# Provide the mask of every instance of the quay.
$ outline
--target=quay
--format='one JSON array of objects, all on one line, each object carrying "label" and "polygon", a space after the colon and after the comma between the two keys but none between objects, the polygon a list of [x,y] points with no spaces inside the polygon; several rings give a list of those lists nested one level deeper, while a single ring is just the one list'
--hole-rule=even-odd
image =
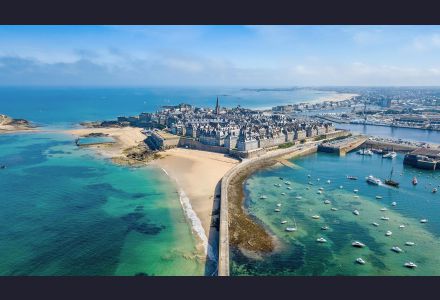
[{"label": "quay", "polygon": [[440,170],[440,150],[421,148],[419,148],[405,155],[403,163],[417,168],[431,170]]},{"label": "quay", "polygon": [[367,137],[363,136],[352,136],[350,137],[345,138],[341,139],[338,139],[326,142],[323,143],[318,146],[318,151],[320,152],[335,153],[341,156],[343,156],[347,153],[357,148],[363,144],[364,144],[367,139]]}]

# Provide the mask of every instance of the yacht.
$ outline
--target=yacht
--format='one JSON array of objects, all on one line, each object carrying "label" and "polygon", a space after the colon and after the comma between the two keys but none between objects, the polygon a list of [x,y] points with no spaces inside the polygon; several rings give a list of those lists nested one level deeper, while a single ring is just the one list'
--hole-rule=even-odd
[{"label": "yacht", "polygon": [[406,244],[404,245],[409,246],[413,246],[416,244],[414,242],[408,241],[404,243]]},{"label": "yacht", "polygon": [[279,223],[284,224],[288,223],[287,222],[287,220],[283,220]]},{"label": "yacht", "polygon": [[355,215],[359,215],[359,211],[358,210],[354,210],[353,213]]},{"label": "yacht", "polygon": [[379,224],[375,222],[374,222],[371,224],[377,227],[379,226]]},{"label": "yacht", "polygon": [[298,230],[297,229],[296,227],[287,227],[286,226],[285,231],[289,232],[293,232]]},{"label": "yacht", "polygon": [[358,264],[364,265],[366,262],[361,258],[357,258],[356,261]]},{"label": "yacht", "polygon": [[383,216],[382,215],[381,220],[384,220],[388,221],[389,219],[389,217]]},{"label": "yacht", "polygon": [[322,225],[321,230],[327,230],[330,228],[327,226],[323,226]]},{"label": "yacht", "polygon": [[391,204],[392,206],[396,206],[398,204],[396,202],[392,202]]},{"label": "yacht", "polygon": [[404,265],[405,267],[410,268],[416,268],[417,266],[415,263],[411,262],[405,262]]},{"label": "yacht", "polygon": [[267,199],[267,196],[263,195],[262,196],[261,194],[260,199]]},{"label": "yacht", "polygon": [[382,199],[384,197],[380,196],[376,196],[376,199]]},{"label": "yacht", "polygon": [[366,181],[371,184],[376,185],[380,185],[382,183],[381,180],[371,175],[370,174],[367,178],[366,176]]},{"label": "yacht", "polygon": [[393,251],[397,253],[401,253],[403,250],[397,246],[394,246],[390,249]]},{"label": "yacht", "polygon": [[387,236],[391,236],[392,234],[392,232],[390,231],[388,231],[384,234]]},{"label": "yacht", "polygon": [[312,218],[315,219],[320,219],[320,216],[318,215],[313,215]]},{"label": "yacht", "polygon": [[420,223],[427,223],[428,222],[427,219],[422,219],[421,218]]},{"label": "yacht", "polygon": [[327,241],[327,240],[321,237],[316,240],[316,241],[320,243],[326,243]]},{"label": "yacht", "polygon": [[354,241],[352,244],[353,248],[354,247],[362,248],[365,247],[365,244],[362,243],[358,241]]},{"label": "yacht", "polygon": [[331,201],[330,200],[326,200],[325,199],[324,204],[331,204]]},{"label": "yacht", "polygon": [[372,156],[373,154],[373,152],[371,150],[367,149],[362,149],[356,152],[359,153],[357,154],[368,156]]},{"label": "yacht", "polygon": [[382,157],[385,158],[394,159],[397,155],[397,153],[393,151],[389,152],[388,153],[383,155]]}]

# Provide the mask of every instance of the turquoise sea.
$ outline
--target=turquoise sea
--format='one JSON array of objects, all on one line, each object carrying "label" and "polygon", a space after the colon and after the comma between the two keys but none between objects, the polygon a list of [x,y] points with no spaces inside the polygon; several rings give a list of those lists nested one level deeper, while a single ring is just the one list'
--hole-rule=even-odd
[{"label": "turquoise sea", "polygon": [[[383,159],[378,155],[367,157],[352,153],[344,157],[321,153],[311,155],[290,161],[295,164],[294,168],[283,166],[262,170],[256,173],[245,182],[245,205],[251,215],[277,237],[280,243],[280,249],[262,260],[251,259],[244,256],[235,249],[231,249],[231,274],[236,275],[440,275],[440,193],[433,194],[432,189],[440,185],[440,172],[424,171],[403,166],[403,157],[400,153],[395,160]],[[385,180],[394,168],[393,179],[401,183],[399,188],[369,185],[364,178],[370,174]],[[355,239],[365,244],[366,248],[355,248],[350,245]],[[403,266],[406,261],[412,261],[419,266],[415,269],[408,269]],[[297,232],[286,232],[285,227],[295,227],[296,223]],[[400,247],[404,252],[397,253],[390,250],[394,246]],[[359,257],[367,261],[363,266],[354,261]],[[321,236],[328,242],[319,244],[316,240]],[[346,175],[357,176],[358,180],[347,180]],[[411,182],[416,175],[419,185],[413,186]],[[414,242],[415,246],[405,246],[406,241]],[[275,212],[276,205],[281,203],[280,212]],[[352,213],[356,208],[359,212],[358,217]],[[420,219],[428,219],[427,223],[421,224]],[[319,215],[321,219],[313,219],[312,215]],[[384,235],[388,230],[392,232],[391,236]],[[260,199],[260,195],[266,195],[268,199]],[[382,216],[388,217],[389,221],[381,220]],[[320,188],[324,189],[322,194],[317,194]],[[325,204],[324,200],[330,200],[331,204]],[[328,226],[328,230],[322,230],[322,226]],[[281,182],[281,187],[273,186]],[[281,225],[282,219],[288,222]],[[290,181],[290,186],[283,182]],[[371,225],[378,222],[378,227]],[[382,199],[375,198],[382,195]]]}]

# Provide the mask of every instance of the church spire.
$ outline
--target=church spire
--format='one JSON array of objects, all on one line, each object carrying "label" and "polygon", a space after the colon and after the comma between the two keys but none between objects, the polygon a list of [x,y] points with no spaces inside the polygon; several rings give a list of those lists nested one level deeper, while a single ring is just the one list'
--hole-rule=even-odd
[{"label": "church spire", "polygon": [[218,95],[217,98],[216,103],[215,112],[217,115],[220,114],[220,108],[219,104]]}]

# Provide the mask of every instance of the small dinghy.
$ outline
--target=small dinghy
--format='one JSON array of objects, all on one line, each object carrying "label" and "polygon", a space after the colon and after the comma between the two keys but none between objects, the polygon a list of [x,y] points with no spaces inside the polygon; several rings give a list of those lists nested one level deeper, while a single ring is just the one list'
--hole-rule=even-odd
[{"label": "small dinghy", "polygon": [[275,212],[279,212],[282,211],[278,208],[274,209]]},{"label": "small dinghy", "polygon": [[404,227],[405,229],[405,225],[401,224],[400,226],[399,224],[399,228],[403,229]]},{"label": "small dinghy", "polygon": [[286,193],[282,192],[281,195],[286,195]]},{"label": "small dinghy", "polygon": [[287,220],[283,220],[279,223],[284,224],[288,223],[287,222]]},{"label": "small dinghy", "polygon": [[299,199],[298,200],[302,199],[302,196],[296,196],[295,199]]},{"label": "small dinghy", "polygon": [[288,191],[289,190],[293,189],[291,187],[287,187]]},{"label": "small dinghy", "polygon": [[382,199],[384,197],[380,196],[376,196],[376,199]]},{"label": "small dinghy", "polygon": [[421,218],[420,223],[427,223],[428,222],[427,219],[422,219]]},{"label": "small dinghy", "polygon": [[365,244],[362,243],[358,241],[354,241],[352,244],[353,247],[361,248],[365,247]]},{"label": "small dinghy", "polygon": [[326,200],[325,199],[324,204],[331,204],[331,201],[330,200]]},{"label": "small dinghy", "polygon": [[316,241],[320,243],[326,243],[327,241],[325,238],[321,237],[316,240]]},{"label": "small dinghy", "polygon": [[409,246],[413,246],[416,244],[414,242],[408,241],[404,243],[406,244],[404,245]]},{"label": "small dinghy", "polygon": [[330,184],[331,182],[331,180],[327,180],[327,184]]},{"label": "small dinghy", "polygon": [[388,221],[389,219],[389,217],[382,216],[381,219],[381,220],[385,220]]},{"label": "small dinghy", "polygon": [[318,215],[313,215],[312,218],[315,219],[320,219],[320,216]]},{"label": "small dinghy", "polygon": [[392,206],[396,206],[398,204],[396,202],[392,202],[391,204]]},{"label": "small dinghy", "polygon": [[359,215],[360,214],[358,210],[354,210],[353,213],[355,215]]},{"label": "small dinghy", "polygon": [[263,195],[262,196],[261,194],[260,199],[267,199],[267,196]]},{"label": "small dinghy", "polygon": [[353,191],[354,193],[358,193],[360,191],[358,189],[354,189]]},{"label": "small dinghy", "polygon": [[278,202],[277,207],[281,207],[282,205],[283,204],[279,203]]},{"label": "small dinghy", "polygon": [[366,263],[365,260],[364,260],[361,258],[357,258],[356,261],[358,264],[364,265]]},{"label": "small dinghy", "polygon": [[391,231],[387,231],[385,234],[385,236],[391,236],[392,234],[392,232]]},{"label": "small dinghy", "polygon": [[286,226],[285,231],[289,232],[293,232],[297,230],[297,228],[293,227],[287,227]]},{"label": "small dinghy", "polygon": [[333,211],[337,211],[339,209],[332,207],[331,210]]},{"label": "small dinghy", "polygon": [[380,211],[387,211],[387,208],[381,208]]},{"label": "small dinghy", "polygon": [[374,222],[371,224],[377,227],[379,226],[379,224],[375,222]]}]

